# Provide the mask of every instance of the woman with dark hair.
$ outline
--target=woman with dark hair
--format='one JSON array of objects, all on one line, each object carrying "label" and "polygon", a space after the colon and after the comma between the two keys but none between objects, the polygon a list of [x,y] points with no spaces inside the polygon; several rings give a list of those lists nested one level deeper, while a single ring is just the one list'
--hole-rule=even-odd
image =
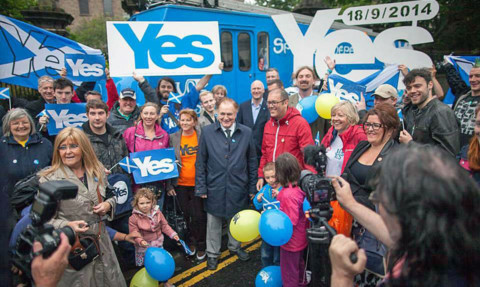
[{"label": "woman with dark hair", "polygon": [[[160,109],[158,105],[151,102],[146,102],[141,108],[139,117],[136,124],[132,127],[126,129],[123,135],[129,152],[131,153],[150,150],[168,148],[169,146],[169,136],[166,131],[162,129],[158,122],[160,115]],[[163,206],[166,187],[166,181],[160,181],[147,184],[143,184],[142,187],[147,187],[154,191],[157,196],[157,203],[161,210],[163,210]],[[135,191],[138,187],[136,185]]]},{"label": "woman with dark hair", "polygon": [[471,139],[468,145],[463,146],[457,158],[459,161],[461,166],[468,171],[475,181],[480,185],[480,103],[475,110],[475,118],[474,135]]},{"label": "woman with dark hair", "polygon": [[105,226],[102,218],[106,216],[112,221],[116,204],[115,198],[106,198],[105,188],[108,183],[103,165],[98,161],[91,144],[85,133],[77,128],[65,127],[56,137],[51,168],[39,171],[40,183],[50,181],[67,180],[78,186],[78,195],[73,199],[60,201],[56,215],[48,222],[56,228],[70,226],[80,238],[86,235],[96,238],[95,247],[98,251],[98,256],[78,271],[70,267],[66,269],[58,285],[67,287],[76,286],[126,286],[126,284]]},{"label": "woman with dark hair", "polygon": [[[332,181],[339,202],[364,226],[389,248],[392,254],[387,275],[381,286],[480,286],[480,276],[477,269],[480,264],[480,189],[475,183],[446,152],[438,148],[413,143],[400,147],[386,158],[380,169],[377,186],[371,200],[378,205],[379,215],[356,201],[347,182],[341,178],[337,178]],[[332,286],[352,286],[352,278],[365,267],[366,255],[351,239],[342,236],[336,236],[332,241],[330,249],[330,257],[332,264]],[[356,253],[358,258],[357,263],[352,263],[349,259],[351,253]]]},{"label": "woman with dark hair", "polygon": [[204,199],[199,197],[195,196],[195,166],[201,129],[198,126],[198,118],[196,112],[191,109],[185,109],[180,112],[179,119],[181,130],[175,133],[170,136],[170,146],[175,149],[175,153],[179,168],[179,178],[172,180],[172,186],[167,187],[167,194],[171,196],[177,196],[182,210],[184,213],[188,228],[191,238],[188,243],[192,245],[190,249],[194,252],[197,250],[196,258],[200,261],[206,258],[206,214],[204,210],[203,203]]},{"label": "woman with dark hair", "polygon": [[[400,122],[396,109],[391,104],[379,104],[365,114],[363,128],[367,137],[367,141],[361,141],[356,147],[352,153],[345,167],[343,176],[350,184],[355,199],[369,208],[375,211],[375,206],[369,199],[369,195],[373,191],[372,180],[375,176],[376,172],[383,161],[399,144],[394,140],[398,133],[398,129]],[[364,229],[359,223],[353,222],[352,233],[353,237],[360,246],[368,251],[368,259],[367,270],[377,275],[383,276],[385,272],[383,261],[386,249],[369,231]],[[356,283],[360,286],[371,286],[380,280],[380,276],[370,275],[363,273],[356,279]]]}]

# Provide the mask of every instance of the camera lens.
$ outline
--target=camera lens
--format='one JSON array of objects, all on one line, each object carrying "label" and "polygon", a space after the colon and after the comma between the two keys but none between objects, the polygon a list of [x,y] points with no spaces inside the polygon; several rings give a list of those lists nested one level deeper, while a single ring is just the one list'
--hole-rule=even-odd
[{"label": "camera lens", "polygon": [[60,233],[64,233],[67,237],[71,246],[72,245],[75,243],[76,239],[76,235],[74,231],[71,227],[67,226],[66,226],[64,227],[63,227],[58,230]]}]

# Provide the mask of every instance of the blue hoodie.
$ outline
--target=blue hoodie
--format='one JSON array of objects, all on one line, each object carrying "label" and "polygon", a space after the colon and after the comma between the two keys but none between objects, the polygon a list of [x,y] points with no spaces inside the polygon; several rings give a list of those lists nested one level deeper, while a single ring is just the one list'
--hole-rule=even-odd
[{"label": "blue hoodie", "polygon": [[[278,200],[272,196],[272,189],[270,185],[266,184],[255,196],[253,200],[253,202],[257,210],[266,210],[274,208],[280,209],[280,204]],[[258,202],[257,197],[259,194],[263,194],[262,202]],[[281,191],[282,187],[279,187],[279,192]],[[271,203],[273,204],[268,204]]]}]

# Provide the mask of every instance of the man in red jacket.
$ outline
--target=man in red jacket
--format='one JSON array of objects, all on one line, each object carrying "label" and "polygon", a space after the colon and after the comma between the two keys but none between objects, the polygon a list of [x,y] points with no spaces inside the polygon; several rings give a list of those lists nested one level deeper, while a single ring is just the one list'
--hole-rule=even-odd
[{"label": "man in red jacket", "polygon": [[314,144],[309,124],[301,115],[299,111],[293,107],[289,107],[289,98],[287,93],[282,89],[275,89],[269,92],[267,103],[271,118],[265,125],[262,146],[262,155],[258,171],[257,189],[260,190],[263,186],[264,182],[263,175],[263,166],[269,162],[274,162],[277,157],[282,153],[289,152],[297,158],[302,168],[306,168],[303,157],[303,150],[305,146]]}]

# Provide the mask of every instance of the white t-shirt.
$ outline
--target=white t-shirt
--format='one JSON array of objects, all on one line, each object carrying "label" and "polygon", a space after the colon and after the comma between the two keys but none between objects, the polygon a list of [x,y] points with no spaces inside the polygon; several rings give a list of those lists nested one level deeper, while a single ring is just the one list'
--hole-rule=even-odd
[{"label": "white t-shirt", "polygon": [[327,149],[326,148],[327,153],[326,153],[328,160],[327,162],[326,173],[327,176],[340,176],[341,174],[344,157],[343,148],[343,143],[340,137],[338,135]]}]

